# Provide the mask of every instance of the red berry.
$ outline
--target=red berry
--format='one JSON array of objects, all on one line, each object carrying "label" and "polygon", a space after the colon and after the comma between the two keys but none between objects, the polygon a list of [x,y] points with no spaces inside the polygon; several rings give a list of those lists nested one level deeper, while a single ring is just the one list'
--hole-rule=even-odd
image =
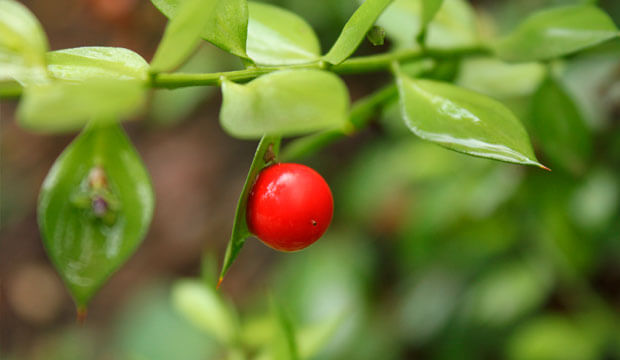
[{"label": "red berry", "polygon": [[302,249],[310,245],[322,236],[330,224],[333,213],[333,198],[329,187],[323,178],[315,171],[307,166],[291,163],[284,163],[272,165],[262,170],[258,176],[249,195],[247,207],[247,223],[250,231],[268,246],[281,251],[294,251]]}]

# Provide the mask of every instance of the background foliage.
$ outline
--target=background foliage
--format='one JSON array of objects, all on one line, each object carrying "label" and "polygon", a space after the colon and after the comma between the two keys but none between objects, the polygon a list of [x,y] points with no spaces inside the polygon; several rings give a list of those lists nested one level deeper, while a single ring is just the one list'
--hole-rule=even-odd
[{"label": "background foliage", "polygon": [[[9,359],[203,359],[207,358],[324,359],[620,359],[620,121],[620,45],[618,38],[551,64],[510,64],[486,56],[443,60],[433,65],[421,60],[399,70],[406,76],[432,70],[431,79],[445,80],[492,97],[508,107],[524,122],[540,161],[552,168],[553,172],[468,157],[416,139],[402,121],[396,101],[388,105],[368,129],[303,160],[325,174],[336,196],[336,218],[326,237],[304,252],[286,255],[272,252],[251,239],[218,294],[212,288],[231,227],[234,209],[256,143],[231,140],[218,126],[217,112],[221,98],[209,87],[157,91],[146,100],[132,82],[145,76],[146,64],[128,54],[124,68],[109,68],[129,80],[120,88],[102,82],[85,89],[60,85],[32,99],[62,109],[51,95],[70,90],[77,104],[84,90],[118,95],[116,114],[125,114],[144,102],[148,110],[142,122],[127,125],[151,175],[158,203],[152,228],[142,248],[96,297],[86,327],[76,328],[70,301],[44,255],[35,226],[35,196],[47,170],[70,137],[49,138],[30,134],[14,125],[15,103],[2,103],[2,182],[0,264],[2,283],[0,355]],[[45,26],[51,45],[36,37],[22,43],[29,49],[59,49],[87,45],[123,45],[150,59],[164,30],[164,19],[150,3],[128,0],[67,2],[68,14],[59,11],[61,3],[25,2]],[[447,0],[426,33],[426,42],[440,48],[451,48],[510,32],[531,13],[551,6],[585,3],[581,1],[475,1],[471,12],[466,2]],[[311,23],[320,41],[293,53],[303,60],[327,52],[358,5],[355,1],[284,0],[276,2]],[[398,0],[376,21],[389,33],[385,46],[410,47],[421,25],[398,19],[412,9],[407,1]],[[203,45],[181,69],[186,72],[208,72],[241,69],[243,64],[215,47]],[[345,76],[352,98],[358,99],[387,81],[388,74]],[[60,76],[71,76],[62,65],[85,54],[51,52],[48,60]],[[255,42],[252,48],[231,47],[229,51],[271,63],[270,52]],[[553,46],[539,46],[525,53],[506,53],[509,59],[535,54],[540,60],[552,56]],[[616,24],[620,23],[620,8],[616,1],[599,1]],[[327,59],[337,63],[354,39],[345,40]],[[25,104],[19,106],[23,125],[28,126],[29,111],[46,108]],[[181,59],[165,58],[157,60],[161,69],[173,68]],[[364,39],[359,55],[379,51]],[[33,54],[25,65],[36,68],[42,61]],[[511,43],[520,41],[516,35],[499,45],[500,53]],[[100,114],[95,104],[84,104],[83,111]],[[604,22],[594,16],[593,25],[602,26]],[[582,11],[579,20],[592,16]]]}]

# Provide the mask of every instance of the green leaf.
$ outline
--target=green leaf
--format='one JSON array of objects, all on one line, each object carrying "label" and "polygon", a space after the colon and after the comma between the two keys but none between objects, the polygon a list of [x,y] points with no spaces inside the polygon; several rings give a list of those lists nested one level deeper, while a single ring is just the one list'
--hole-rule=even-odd
[{"label": "green leaf", "polygon": [[177,13],[172,17],[167,26],[165,32],[151,63],[151,71],[155,73],[165,71],[171,70],[178,66],[195,50],[199,43],[201,33],[211,19],[210,18],[217,4],[217,0],[185,0],[179,6]]},{"label": "green leaf", "polygon": [[223,128],[232,136],[240,138],[258,138],[265,134],[275,134],[285,136],[297,135],[330,128],[343,128],[347,122],[349,100],[346,87],[339,77],[329,72],[317,70],[282,70],[265,75],[244,85],[237,84],[226,80],[222,83],[223,102],[220,114],[220,121]]},{"label": "green leaf", "polygon": [[392,0],[366,0],[358,8],[344,26],[338,38],[329,51],[323,58],[326,61],[333,64],[339,64],[350,56],[357,48],[366,34],[371,28],[377,19]]},{"label": "green leaf", "polygon": [[256,178],[261,170],[279,154],[281,137],[277,136],[264,136],[259,143],[238,202],[233,225],[231,237],[228,244],[218,283],[218,287],[244,244],[246,239],[251,236],[246,220],[247,199]]},{"label": "green leaf", "polygon": [[205,283],[195,280],[183,280],[175,283],[172,290],[172,302],[175,308],[184,315],[186,319],[201,329],[212,335],[223,344],[227,344],[232,345],[236,339],[237,325],[237,321],[230,306],[223,301],[219,296],[214,287],[206,286]]},{"label": "green leaf", "polygon": [[141,242],[147,231],[151,220],[154,206],[154,197],[149,177],[137,153],[118,123],[104,126],[90,125],[68,147],[56,161],[44,181],[39,198],[38,213],[39,226],[48,255],[68,287],[79,308],[83,308],[107,278],[131,256]]},{"label": "green leaf", "polygon": [[81,83],[53,82],[46,85],[35,86],[26,88],[18,109],[18,119],[21,125],[34,131],[49,132],[60,132],[78,129],[88,122],[94,119],[99,122],[108,122],[131,115],[143,104],[145,92],[143,84],[137,81],[109,81],[98,80]]},{"label": "green leaf", "polygon": [[0,0],[0,80],[15,79],[23,85],[27,84],[44,82],[46,77],[45,68],[45,54],[48,49],[48,42],[42,27],[34,15],[21,3],[11,0]]},{"label": "green leaf", "polygon": [[[246,48],[248,21],[248,8],[246,0],[216,0],[214,11],[210,14],[205,26],[201,32],[201,37],[224,50],[241,57],[247,57]],[[182,2],[188,0],[150,0],[163,14],[169,18],[175,17],[179,6]]]},{"label": "green leaf", "polygon": [[49,74],[58,79],[70,81],[81,81],[91,79],[146,80],[149,66],[147,62],[138,54],[128,49],[111,47],[81,47],[77,48],[65,49],[47,53],[46,57]]},{"label": "green leaf", "polygon": [[433,19],[437,13],[440,9],[443,3],[443,0],[422,0],[422,9],[421,18],[422,28],[426,28],[426,27]]},{"label": "green leaf", "polygon": [[399,89],[401,112],[409,129],[419,137],[453,150],[471,155],[509,162],[544,167],[536,160],[527,134],[521,123],[507,108],[497,101],[475,92],[444,83],[427,80],[414,80],[403,74],[397,74],[397,84]]},{"label": "green leaf", "polygon": [[418,46],[416,39],[424,28],[424,21],[429,20],[425,37],[425,46],[434,49],[448,49],[458,47],[472,46],[477,43],[476,21],[474,12],[469,4],[463,0],[444,0],[430,22],[430,11],[433,5],[426,6],[428,1],[422,0],[396,0],[390,4],[376,22],[385,28],[387,36],[394,42],[397,48],[414,48]]},{"label": "green leaf", "polygon": [[514,30],[496,44],[495,49],[497,56],[505,60],[515,62],[524,62],[538,60],[544,60],[563,56],[619,36],[618,29],[609,16],[597,7],[590,5],[578,5],[553,8],[541,11],[527,18]]},{"label": "green leaf", "polygon": [[587,165],[592,148],[590,131],[574,102],[560,83],[552,77],[548,77],[534,95],[532,101],[531,125],[533,134],[539,141],[544,153],[549,157],[552,165],[557,165],[574,172],[583,171]]},{"label": "green leaf", "polygon": [[255,63],[265,65],[285,65],[307,63],[318,60],[321,51],[319,42],[313,29],[304,19],[293,13],[281,8],[267,4],[255,2],[249,2],[249,15],[247,49],[248,55]]},{"label": "green leaf", "polygon": [[271,358],[275,360],[298,360],[299,358],[298,349],[295,331],[288,315],[280,303],[279,304],[272,295],[270,303],[272,316],[275,318],[275,327],[271,345]]}]

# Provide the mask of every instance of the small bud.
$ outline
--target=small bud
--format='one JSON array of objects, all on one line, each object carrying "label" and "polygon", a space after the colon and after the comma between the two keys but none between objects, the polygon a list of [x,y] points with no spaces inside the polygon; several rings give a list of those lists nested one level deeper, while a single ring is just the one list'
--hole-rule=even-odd
[{"label": "small bud", "polygon": [[109,209],[109,205],[107,201],[102,197],[98,195],[97,195],[93,197],[91,205],[92,206],[92,210],[94,215],[99,218],[103,218],[107,213]]},{"label": "small bud", "polygon": [[106,175],[104,171],[100,166],[96,166],[91,169],[89,173],[88,178],[89,186],[93,189],[101,189],[107,187],[107,179]]}]

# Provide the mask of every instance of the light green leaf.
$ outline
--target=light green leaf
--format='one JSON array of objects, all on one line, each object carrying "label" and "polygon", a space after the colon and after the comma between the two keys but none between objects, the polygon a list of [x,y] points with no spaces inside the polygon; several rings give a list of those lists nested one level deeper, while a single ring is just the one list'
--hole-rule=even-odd
[{"label": "light green leaf", "polygon": [[0,0],[0,80],[6,80],[15,79],[23,85],[33,83],[40,83],[45,81],[45,54],[48,49],[48,42],[42,27],[34,15],[21,3],[11,0]]},{"label": "light green leaf", "polygon": [[350,56],[357,48],[377,19],[392,0],[365,0],[354,13],[344,26],[340,35],[327,54],[322,58],[326,61],[333,64],[339,64]]},{"label": "light green leaf", "polygon": [[583,171],[588,164],[588,160],[592,149],[590,130],[574,102],[563,87],[556,79],[549,77],[540,87],[534,95],[532,101],[531,125],[533,136],[537,138],[544,152],[549,157],[552,166],[557,165],[577,173]]},{"label": "light green leaf", "polygon": [[223,344],[234,344],[236,337],[237,325],[237,321],[231,309],[219,296],[214,287],[207,286],[205,283],[195,280],[183,280],[175,283],[172,290],[172,301],[175,309],[184,315],[186,319],[201,329],[212,335]]},{"label": "light green leaf", "polygon": [[478,57],[465,59],[461,62],[456,83],[460,86],[476,91],[495,98],[502,98],[519,97],[531,95],[539,86],[545,75],[545,68],[542,64],[536,63],[528,63],[516,64],[506,63],[495,58],[487,57]]},{"label": "light green leaf", "polygon": [[138,54],[128,49],[111,47],[81,47],[48,52],[46,57],[49,74],[58,79],[70,81],[80,81],[92,79],[146,80],[149,66],[147,62]]},{"label": "light green leaf", "polygon": [[154,205],[154,198],[149,176],[133,146],[118,123],[102,126],[92,125],[86,128],[67,148],[57,160],[44,181],[39,198],[38,215],[39,226],[48,255],[68,287],[79,308],[84,308],[90,299],[108,277],[124,263],[134,252],[147,232],[152,216]]},{"label": "light green leaf", "polygon": [[[247,0],[216,0],[215,10],[210,14],[205,26],[200,36],[211,43],[235,55],[242,57],[247,57],[246,48],[248,21],[248,11]],[[171,18],[175,17],[180,3],[188,0],[150,0],[166,17]]]},{"label": "light green leaf", "polygon": [[286,10],[272,5],[255,2],[249,2],[249,16],[247,50],[249,57],[258,64],[267,65],[285,65],[315,62],[320,56],[320,45],[312,27],[302,18],[295,14]]},{"label": "light green leaf", "polygon": [[422,9],[421,18],[422,28],[425,28],[433,19],[443,4],[443,0],[422,0]]},{"label": "light green leaf", "polygon": [[281,139],[279,136],[264,136],[259,143],[251,165],[243,188],[239,199],[235,215],[231,237],[228,244],[218,282],[218,287],[243,246],[247,238],[251,236],[246,220],[247,199],[256,178],[261,170],[269,163],[278,156]]},{"label": "light green leaf", "polygon": [[295,331],[288,315],[280,303],[276,301],[274,297],[271,297],[270,303],[272,316],[275,320],[275,330],[271,340],[271,358],[274,360],[298,360],[299,358]]},{"label": "light green leaf", "polygon": [[78,129],[88,122],[94,119],[99,122],[117,121],[116,119],[128,116],[135,112],[144,103],[145,90],[143,84],[137,81],[119,81],[100,80],[81,83],[53,82],[46,85],[35,86],[26,88],[18,109],[18,119],[21,125],[34,131],[51,132],[68,131]]},{"label": "light green leaf", "polygon": [[197,47],[200,39],[200,35],[211,19],[210,16],[214,11],[217,4],[217,0],[185,0],[179,6],[177,13],[172,17],[167,26],[165,32],[151,63],[151,71],[155,73],[165,71],[169,71],[180,65]]},{"label": "light green leaf", "polygon": [[397,78],[402,116],[410,130],[423,139],[434,142],[444,147],[471,155],[515,163],[542,166],[536,159],[527,134],[521,123],[507,108],[497,101],[475,92],[444,83],[427,80],[414,80],[400,73]]},{"label": "light green leaf", "polygon": [[[428,48],[439,49],[445,49],[475,45],[478,41],[477,37],[475,15],[470,5],[465,0],[445,0],[428,24],[425,39],[425,44]],[[418,46],[416,39],[424,27],[424,21],[428,19],[433,6],[423,6],[422,2],[427,0],[395,0],[377,20],[377,24],[385,28],[387,36],[394,41],[397,48],[414,48]]]},{"label": "light green leaf", "polygon": [[221,125],[232,136],[242,138],[258,138],[265,134],[275,134],[285,136],[297,135],[330,128],[342,128],[347,123],[349,99],[346,87],[339,77],[331,73],[318,70],[282,70],[265,75],[244,85],[237,84],[226,80],[222,83],[223,102],[220,114]]},{"label": "light green leaf", "polygon": [[496,44],[495,49],[497,56],[505,60],[515,62],[524,62],[549,59],[563,56],[619,36],[618,29],[609,16],[597,7],[590,5],[576,5],[552,8],[538,12],[527,18],[514,30]]}]

